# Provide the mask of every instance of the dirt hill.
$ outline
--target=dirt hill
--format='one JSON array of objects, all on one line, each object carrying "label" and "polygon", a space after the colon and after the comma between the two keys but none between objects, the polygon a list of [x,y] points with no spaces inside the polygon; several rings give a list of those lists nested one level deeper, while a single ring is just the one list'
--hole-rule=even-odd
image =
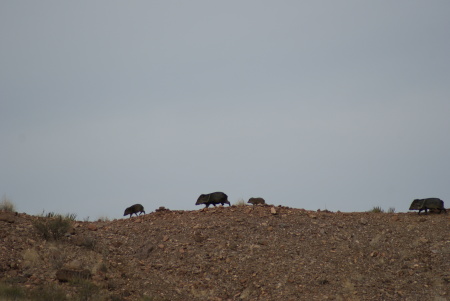
[{"label": "dirt hill", "polygon": [[[49,223],[58,219],[10,213],[0,213],[0,300],[94,300],[430,300],[439,301],[450,300],[450,214],[384,213],[348,213],[316,212],[288,207],[258,206],[221,207],[192,211],[158,210],[149,214],[112,221],[86,222],[73,221],[69,229],[64,228],[62,235],[56,235],[62,225]],[[44,231],[36,225],[44,225],[51,235],[44,239]]]}]

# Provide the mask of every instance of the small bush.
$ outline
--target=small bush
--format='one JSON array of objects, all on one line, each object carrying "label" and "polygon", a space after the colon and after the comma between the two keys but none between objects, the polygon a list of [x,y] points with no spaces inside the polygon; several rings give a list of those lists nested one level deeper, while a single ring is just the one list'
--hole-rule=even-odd
[{"label": "small bush", "polygon": [[77,216],[77,215],[73,213],[69,213],[65,215],[64,218],[71,221],[75,221]]},{"label": "small bush", "polygon": [[384,211],[380,206],[376,206],[372,208],[373,209],[368,212],[377,213],[383,213]]},{"label": "small bush", "polygon": [[71,219],[65,218],[59,215],[55,217],[50,217],[37,220],[33,223],[35,228],[40,235],[46,240],[58,240],[64,237],[65,234],[67,233],[71,226]]},{"label": "small bush", "polygon": [[23,256],[23,261],[22,263],[25,268],[36,267],[38,266],[41,261],[39,254],[35,248],[31,248],[33,249],[28,249],[24,251]]},{"label": "small bush", "polygon": [[14,204],[5,196],[4,195],[0,204],[0,211],[12,212],[16,212]]},{"label": "small bush", "polygon": [[395,213],[395,208],[394,207],[390,207],[387,212],[388,213]]},{"label": "small bush", "polygon": [[98,222],[108,222],[111,220],[106,216],[101,216],[98,218]]},{"label": "small bush", "polygon": [[49,260],[51,264],[54,269],[61,269],[63,266],[68,260],[68,252],[57,244],[52,244],[48,249],[48,253],[47,257]]},{"label": "small bush", "polygon": [[235,201],[234,205],[239,206],[244,206],[246,205],[245,200],[241,198],[242,199],[239,199],[236,203]]},{"label": "small bush", "polygon": [[56,213],[52,212],[48,212],[46,215],[44,210],[40,216],[42,217],[51,218],[52,218],[56,216]]}]

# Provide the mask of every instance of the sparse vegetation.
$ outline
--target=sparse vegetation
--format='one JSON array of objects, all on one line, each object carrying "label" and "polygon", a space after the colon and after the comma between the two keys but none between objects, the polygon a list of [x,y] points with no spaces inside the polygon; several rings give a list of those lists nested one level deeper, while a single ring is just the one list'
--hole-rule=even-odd
[{"label": "sparse vegetation", "polygon": [[0,204],[0,211],[13,212],[15,212],[15,206],[11,201],[11,200],[4,195]]},{"label": "sparse vegetation", "polygon": [[64,218],[71,221],[75,221],[77,216],[77,215],[73,213],[70,213],[66,214]]},{"label": "sparse vegetation", "polygon": [[105,216],[100,216],[97,221],[100,222],[108,222],[110,221],[109,217]]},{"label": "sparse vegetation", "polygon": [[376,206],[374,207],[370,210],[367,212],[378,213],[384,213],[384,211],[380,206]]},{"label": "sparse vegetation", "polygon": [[58,240],[62,238],[66,234],[70,228],[72,222],[77,215],[72,214],[68,214],[64,216],[51,212],[46,215],[48,216],[39,219],[34,222],[34,226],[37,231],[44,239],[49,240]]},{"label": "sparse vegetation", "polygon": [[68,255],[65,249],[60,246],[61,245],[56,244],[49,246],[49,251],[47,255],[49,260],[51,264],[55,269],[59,269],[63,267],[63,264],[67,261]]},{"label": "sparse vegetation", "polygon": [[41,260],[37,251],[35,248],[31,248],[33,249],[28,249],[24,251],[23,256],[23,266],[27,268],[34,267],[35,267],[39,264]]},{"label": "sparse vegetation", "polygon": [[[222,299],[265,300],[321,300],[340,292],[337,296],[339,300],[349,300],[355,296],[364,296],[368,299],[426,299],[439,288],[439,294],[444,298],[450,294],[447,274],[445,241],[448,219],[446,215],[433,215],[423,218],[413,213],[388,214],[396,209],[377,206],[374,211],[384,214],[361,212],[332,214],[326,210],[308,210],[277,206],[246,206],[218,207],[207,210],[154,212],[139,219],[114,220],[106,223],[96,221],[91,223],[74,222],[68,233],[75,233],[56,242],[50,235],[49,242],[36,237],[37,231],[33,226],[33,222],[49,223],[60,219],[72,223],[69,215],[46,214],[42,216],[19,215],[12,223],[0,221],[0,250],[0,300],[10,301],[57,300],[75,301],[164,300],[212,300],[219,295]],[[286,274],[287,269],[293,282],[301,285],[278,285]],[[402,295],[394,296],[391,292],[402,286]],[[417,279],[434,285],[417,286]],[[420,256],[430,252],[430,244],[435,251],[432,256]],[[365,272],[364,285],[359,280],[361,271]],[[421,268],[433,267],[433,273]],[[409,268],[417,267],[414,273],[409,273]],[[349,244],[348,238],[352,238],[355,244]],[[347,279],[356,279],[355,285]],[[236,279],[243,285],[236,286]]]},{"label": "sparse vegetation", "polygon": [[391,207],[386,211],[379,206],[375,206],[370,210],[367,212],[378,213],[395,213],[395,208],[393,207]]},{"label": "sparse vegetation", "polygon": [[245,206],[246,204],[245,200],[241,198],[236,202],[235,201],[234,205],[239,206]]},{"label": "sparse vegetation", "polygon": [[68,213],[65,215],[64,216],[60,214],[53,212],[48,212],[46,215],[45,212],[44,210],[40,216],[42,217],[51,218],[56,218],[60,217],[67,220],[74,221],[76,220],[77,215],[73,213]]}]

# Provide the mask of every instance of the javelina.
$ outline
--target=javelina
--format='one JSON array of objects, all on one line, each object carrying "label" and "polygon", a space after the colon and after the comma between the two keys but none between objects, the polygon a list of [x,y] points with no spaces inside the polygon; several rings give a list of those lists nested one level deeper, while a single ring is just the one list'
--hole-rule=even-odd
[{"label": "javelina", "polygon": [[255,205],[258,204],[265,204],[265,200],[264,199],[259,197],[255,198],[253,198],[253,197],[249,199],[248,203]]},{"label": "javelina", "polygon": [[140,216],[143,212],[145,215],[144,207],[140,204],[136,204],[132,206],[125,209],[124,216],[130,214],[130,219],[133,214],[137,214],[135,215],[138,216],[137,212],[141,213],[139,214]]},{"label": "javelina", "polygon": [[231,206],[230,202],[227,200],[227,196],[225,193],[221,192],[215,192],[213,193],[200,195],[196,203],[196,205],[198,205],[205,204],[207,209],[211,203],[215,208],[216,204],[222,204],[223,207],[224,205],[225,204],[229,204],[227,205]]},{"label": "javelina", "polygon": [[439,210],[439,214],[442,211],[446,212],[446,210],[444,207],[444,202],[438,198],[429,198],[425,199],[416,199],[412,202],[410,207],[409,210],[419,210],[418,215],[424,209],[426,214],[427,213],[429,208],[430,209],[435,209]]}]

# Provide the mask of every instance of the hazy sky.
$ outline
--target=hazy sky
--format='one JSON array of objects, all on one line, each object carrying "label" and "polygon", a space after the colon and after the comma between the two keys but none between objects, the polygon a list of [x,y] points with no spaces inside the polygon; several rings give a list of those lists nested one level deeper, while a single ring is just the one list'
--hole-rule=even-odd
[{"label": "hazy sky", "polygon": [[13,202],[19,212],[38,214],[43,212],[75,213],[79,219],[121,218],[125,208],[135,203],[142,203],[148,213],[161,206],[175,210],[196,210],[195,202],[200,194],[221,191],[227,193],[231,203],[251,197],[264,197],[268,203],[312,210],[366,211],[378,206],[406,213],[413,198],[438,197],[450,204],[450,1],[358,1],[33,1],[2,0],[0,6],[0,194]]}]

